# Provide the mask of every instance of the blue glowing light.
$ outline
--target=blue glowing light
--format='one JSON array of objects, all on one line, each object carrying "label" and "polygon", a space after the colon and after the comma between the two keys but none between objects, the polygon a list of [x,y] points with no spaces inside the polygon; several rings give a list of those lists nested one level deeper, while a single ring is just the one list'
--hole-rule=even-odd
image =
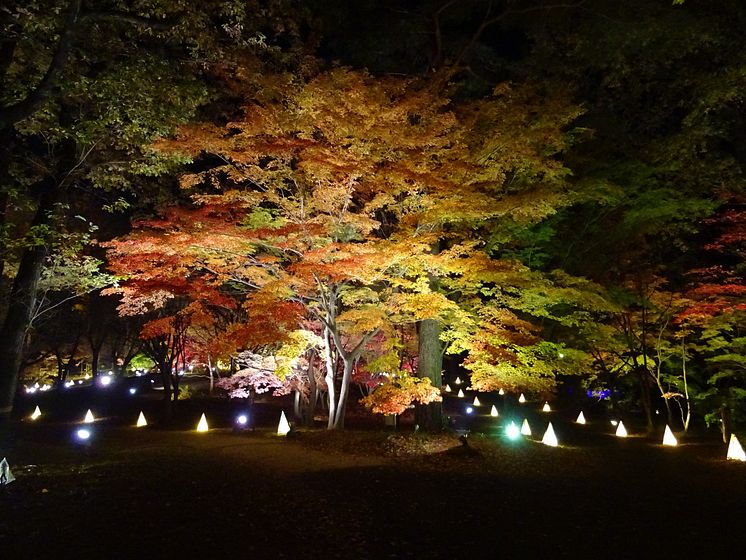
[{"label": "blue glowing light", "polygon": [[85,428],[81,428],[77,430],[75,434],[78,439],[82,441],[85,441],[91,438],[91,432],[89,429]]},{"label": "blue glowing light", "polygon": [[248,421],[248,419],[247,415],[243,414],[241,414],[236,418],[236,422],[240,425],[246,425]]},{"label": "blue glowing light", "polygon": [[519,438],[521,434],[520,430],[516,424],[512,420],[509,425],[506,427],[505,432],[507,437],[512,440]]},{"label": "blue glowing light", "polygon": [[473,414],[474,410],[472,406],[467,406],[465,410],[466,413],[469,414]]},{"label": "blue glowing light", "polygon": [[129,389],[129,394],[133,395],[136,394],[137,390],[136,388],[132,387],[130,388]]}]

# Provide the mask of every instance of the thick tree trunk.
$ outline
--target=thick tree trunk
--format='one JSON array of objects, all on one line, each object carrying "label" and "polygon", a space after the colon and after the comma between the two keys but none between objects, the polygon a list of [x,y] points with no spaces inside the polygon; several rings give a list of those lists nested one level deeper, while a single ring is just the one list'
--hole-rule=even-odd
[{"label": "thick tree trunk", "polygon": [[646,371],[641,371],[638,367],[637,372],[640,389],[640,398],[646,418],[646,430],[648,434],[652,434],[654,431],[654,422],[653,418],[651,397],[650,392],[650,388],[648,380],[648,375]]},{"label": "thick tree trunk", "polygon": [[[418,376],[422,378],[428,378],[434,387],[442,387],[442,351],[440,337],[441,327],[440,322],[434,319],[426,319],[419,323]],[[416,422],[422,430],[433,432],[442,431],[443,425],[442,402],[438,402],[425,405],[416,405]]]},{"label": "thick tree trunk", "polygon": [[[37,288],[46,255],[46,248],[42,243],[24,250],[10,295],[7,313],[0,332],[0,438],[3,435],[9,423],[17,388],[18,377],[21,364],[26,332],[29,326],[36,301]],[[40,225],[47,222],[49,213],[54,209],[55,193],[52,187],[43,194],[31,225]]]}]

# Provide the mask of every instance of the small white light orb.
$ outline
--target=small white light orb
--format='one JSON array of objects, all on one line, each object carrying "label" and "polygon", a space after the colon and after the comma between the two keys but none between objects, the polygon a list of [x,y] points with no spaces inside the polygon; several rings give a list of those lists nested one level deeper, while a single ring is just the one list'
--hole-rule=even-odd
[{"label": "small white light orb", "polygon": [[200,419],[196,429],[197,432],[207,432],[209,429],[205,414],[203,413]]},{"label": "small white light orb", "polygon": [[475,396],[473,403],[473,406],[481,406],[481,402],[479,401],[478,396]]},{"label": "small white light orb", "polygon": [[551,412],[551,408],[547,401],[545,403],[542,409],[543,412]]},{"label": "small white light orb", "polygon": [[739,441],[735,434],[731,434],[731,435],[727,452],[727,459],[730,460],[742,461],[746,461],[746,454]]},{"label": "small white light orb", "polygon": [[526,401],[526,399],[523,393],[521,393],[518,400],[519,403],[525,403]]},{"label": "small white light orb", "polygon": [[576,420],[576,423],[581,424],[586,424],[586,419],[585,419],[583,411],[580,411],[580,412]]},{"label": "small white light orb", "polygon": [[677,446],[678,443],[676,438],[673,434],[669,426],[667,424],[666,426],[663,439],[662,444],[666,446]]},{"label": "small white light orb", "polygon": [[136,388],[132,387],[130,388],[129,389],[129,394],[132,395],[136,394],[137,390]]},{"label": "small white light orb", "polygon": [[616,420],[611,420],[610,422],[612,426],[616,426],[618,425],[618,421]]},{"label": "small white light orb", "polygon": [[282,410],[280,419],[278,424],[277,435],[279,436],[283,436],[287,435],[290,431],[290,427],[287,418]]},{"label": "small white light orb", "polygon": [[529,423],[528,423],[527,419],[524,419],[521,429],[521,434],[525,436],[531,436],[532,434]]},{"label": "small white light orb", "polygon": [[497,417],[499,416],[498,411],[495,405],[492,405],[491,409],[490,414],[492,417]]},{"label": "small white light orb", "polygon": [[31,420],[35,420],[39,418],[41,416],[41,412],[39,406],[37,405],[31,416],[30,415]]},{"label": "small white light orb", "polygon": [[550,422],[544,435],[542,439],[542,443],[546,445],[554,447],[558,446],[558,441],[552,426],[551,422]]},{"label": "small white light orb", "polygon": [[520,435],[520,430],[516,424],[512,420],[506,428],[505,432],[508,438],[512,440],[517,439]]},{"label": "small white light orb", "polygon": [[246,425],[248,421],[248,416],[244,414],[240,414],[236,419],[236,422],[240,425]]},{"label": "small white light orb", "polygon": [[35,387],[28,387],[25,389],[26,393],[31,394],[35,393],[37,390],[37,388]]},{"label": "small white light orb", "polygon": [[110,370],[110,371],[107,372],[108,377],[109,376],[113,376],[114,374],[114,372]]},{"label": "small white light orb", "polygon": [[137,420],[136,427],[142,427],[147,426],[147,422],[143,412],[141,411],[139,416]]},{"label": "small white light orb", "polygon": [[627,430],[626,429],[622,421],[620,421],[617,426],[617,428],[615,434],[618,437],[622,437],[624,438],[628,436]]},{"label": "small white light orb", "polygon": [[565,357],[564,353],[560,352],[558,355],[560,359],[563,359]]},{"label": "small white light orb", "polygon": [[76,436],[78,440],[84,441],[89,440],[91,436],[91,432],[89,429],[85,428],[81,428],[76,431]]},{"label": "small white light orb", "polygon": [[84,423],[92,423],[96,420],[95,419],[91,410],[89,408],[84,418]]},{"label": "small white light orb", "polygon": [[465,410],[466,413],[469,414],[473,414],[474,410],[475,409],[471,406],[467,406]]},{"label": "small white light orb", "polygon": [[108,376],[106,376],[100,378],[100,383],[102,387],[106,387],[110,385],[112,382],[112,378]]}]

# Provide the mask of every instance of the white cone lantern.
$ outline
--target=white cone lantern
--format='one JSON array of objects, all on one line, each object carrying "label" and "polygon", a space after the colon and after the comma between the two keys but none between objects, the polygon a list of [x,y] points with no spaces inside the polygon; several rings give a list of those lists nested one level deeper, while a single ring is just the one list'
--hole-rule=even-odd
[{"label": "white cone lantern", "polygon": [[278,436],[283,436],[287,435],[290,431],[290,427],[287,418],[282,410],[278,426],[277,433]]},{"label": "white cone lantern", "polygon": [[580,412],[576,420],[576,423],[581,424],[586,424],[586,419],[585,419],[583,411],[580,411]]},{"label": "white cone lantern", "polygon": [[498,411],[495,405],[492,405],[491,409],[490,414],[492,417],[497,417],[499,416]]},{"label": "white cone lantern", "polygon": [[457,395],[458,397],[463,398],[465,396],[463,390],[459,389],[459,391]]},{"label": "white cone lantern", "polygon": [[198,423],[196,430],[198,432],[207,432],[209,429],[205,414],[203,413]]},{"label": "white cone lantern", "polygon": [[95,420],[92,412],[89,408],[84,418],[84,423],[93,423]]},{"label": "white cone lantern", "polygon": [[481,406],[481,402],[479,401],[478,396],[475,396],[473,403],[473,406]]},{"label": "white cone lantern", "polygon": [[30,414],[30,418],[31,420],[35,420],[37,419],[41,416],[41,412],[39,406],[37,405],[35,409],[31,415]]},{"label": "white cone lantern", "polygon": [[551,408],[547,401],[545,403],[542,409],[543,412],[551,412]]},{"label": "white cone lantern", "polygon": [[663,439],[662,444],[666,446],[677,446],[678,443],[676,438],[673,434],[669,426],[667,424],[666,426]]},{"label": "white cone lantern", "polygon": [[527,419],[524,419],[521,429],[521,434],[525,436],[531,436],[532,434],[529,423],[528,423]]},{"label": "white cone lantern", "polygon": [[526,399],[523,393],[521,393],[518,400],[519,403],[525,403],[526,401]]},{"label": "white cone lantern", "polygon": [[730,460],[742,461],[746,461],[746,454],[739,441],[735,434],[731,434],[727,454],[727,459]]},{"label": "white cone lantern", "polygon": [[552,426],[551,422],[550,422],[544,435],[542,439],[542,443],[546,445],[554,447],[558,446],[558,441]]},{"label": "white cone lantern", "polygon": [[622,421],[619,421],[615,434],[618,437],[627,437],[628,435],[627,431]]},{"label": "white cone lantern", "polygon": [[139,416],[137,420],[136,427],[142,427],[147,426],[147,422],[143,412],[141,411]]},{"label": "white cone lantern", "polygon": [[505,393],[504,389],[501,388],[498,393],[500,396],[504,396],[505,394]]},{"label": "white cone lantern", "polygon": [[461,377],[457,377],[454,383],[457,385],[460,385],[462,382],[460,378]]},{"label": "white cone lantern", "polygon": [[450,386],[451,385],[446,384],[444,391],[449,393],[453,391],[452,390]]}]

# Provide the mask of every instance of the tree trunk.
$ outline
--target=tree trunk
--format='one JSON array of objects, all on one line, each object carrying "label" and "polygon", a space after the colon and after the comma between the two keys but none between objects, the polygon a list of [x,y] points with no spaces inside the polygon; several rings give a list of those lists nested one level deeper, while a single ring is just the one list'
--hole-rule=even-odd
[{"label": "tree trunk", "polygon": [[[37,288],[47,251],[44,244],[38,244],[24,250],[10,295],[7,313],[0,332],[0,438],[2,437],[9,423],[16,391],[26,334],[36,302]],[[48,222],[48,214],[53,210],[56,199],[56,193],[52,186],[41,197],[32,225],[40,225]]]},{"label": "tree trunk", "polygon": [[334,367],[329,329],[327,328],[324,333],[324,341],[325,363],[326,371],[325,380],[327,385],[328,405],[328,418],[327,429],[333,429],[335,426],[336,400]]},{"label": "tree trunk", "polygon": [[640,370],[639,365],[636,370],[640,388],[641,396],[640,400],[644,410],[646,419],[646,430],[648,434],[652,434],[654,431],[654,422],[652,410],[652,406],[649,383],[648,382],[648,372]]},{"label": "tree trunk", "polygon": [[725,401],[720,408],[720,425],[723,442],[727,444],[729,442],[732,431],[731,413],[728,405]]},{"label": "tree trunk", "polygon": [[336,411],[335,419],[333,427],[335,429],[340,429],[344,428],[346,404],[352,372],[355,360],[352,358],[344,359],[344,369]]},{"label": "tree trunk", "polygon": [[[440,339],[441,326],[439,321],[432,319],[427,319],[420,322],[419,326],[418,371],[418,377],[430,379],[433,386],[440,388],[442,384],[442,351]],[[433,432],[442,431],[443,425],[442,402],[435,402],[425,405],[417,405],[415,413],[417,423],[422,430]]]}]

